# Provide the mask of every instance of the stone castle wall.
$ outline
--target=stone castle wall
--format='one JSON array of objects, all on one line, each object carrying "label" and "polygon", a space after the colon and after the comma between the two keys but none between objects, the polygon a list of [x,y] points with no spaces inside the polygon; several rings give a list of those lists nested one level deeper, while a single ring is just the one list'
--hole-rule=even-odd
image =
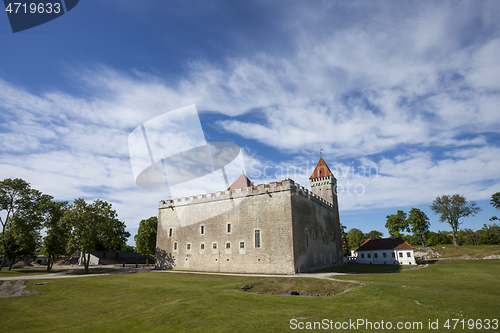
[{"label": "stone castle wall", "polygon": [[[290,180],[252,187],[165,201],[160,201],[157,243],[157,263],[159,268],[229,272],[278,273],[292,274],[302,267],[301,271],[330,266],[335,262],[326,252],[336,249],[330,241],[324,246],[319,245],[316,240],[311,242],[311,247],[305,256],[294,250],[294,246],[300,246],[305,227],[312,223],[311,229],[326,237],[327,233],[335,232],[331,225],[335,223],[333,205],[299,185]],[[260,247],[255,246],[255,233],[258,229],[260,237]],[[312,211],[313,216],[306,217]],[[227,232],[229,223],[231,230]]]}]

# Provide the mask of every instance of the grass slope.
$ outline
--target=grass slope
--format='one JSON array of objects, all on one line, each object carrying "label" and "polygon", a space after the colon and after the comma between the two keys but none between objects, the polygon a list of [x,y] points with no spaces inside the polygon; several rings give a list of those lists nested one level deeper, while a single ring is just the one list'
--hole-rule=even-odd
[{"label": "grass slope", "polygon": [[499,245],[461,245],[457,247],[450,244],[440,245],[431,248],[441,254],[443,258],[456,258],[460,257],[465,254],[478,258],[483,258],[492,255],[500,255],[500,249]]},{"label": "grass slope", "polygon": [[[259,294],[240,291],[241,286],[261,283],[265,279],[267,284],[280,284],[280,278],[269,278],[168,273],[164,272],[150,272],[69,279],[49,280],[43,285],[34,285],[35,281],[26,281],[29,289],[39,292],[33,295],[0,299],[0,328],[6,332],[199,332],[277,332],[290,331],[290,320],[294,318],[301,322],[328,320],[341,321],[364,319],[372,321],[422,321],[424,329],[417,332],[445,331],[442,326],[447,318],[472,319],[498,318],[500,313],[500,261],[496,260],[437,262],[425,268],[394,273],[361,274],[334,277],[360,281],[366,284],[346,284],[347,290],[335,296],[321,297],[285,296]],[[324,282],[334,288],[335,282],[311,280],[310,285],[303,281],[300,288],[327,288],[319,284]],[[428,319],[440,321],[440,330],[428,330]],[[357,332],[373,332],[360,327]],[[341,333],[348,330],[333,330]]]}]

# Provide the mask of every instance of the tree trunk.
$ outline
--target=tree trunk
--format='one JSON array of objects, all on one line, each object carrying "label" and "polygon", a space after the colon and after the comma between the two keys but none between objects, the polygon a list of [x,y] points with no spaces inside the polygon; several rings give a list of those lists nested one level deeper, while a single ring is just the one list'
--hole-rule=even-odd
[{"label": "tree trunk", "polygon": [[89,251],[87,258],[87,260],[85,264],[85,272],[88,273],[89,273],[89,267],[90,257],[90,253]]},{"label": "tree trunk", "polygon": [[456,228],[452,226],[452,232],[453,242],[454,246],[459,246],[459,245],[456,238]]},{"label": "tree trunk", "polygon": [[4,252],[1,264],[0,265],[0,272],[1,270],[4,266],[6,262],[7,251],[5,245],[4,248]]},{"label": "tree trunk", "polygon": [[146,261],[146,265],[149,265],[149,255],[147,255]]},{"label": "tree trunk", "polygon": [[50,271],[51,267],[51,254],[49,254],[47,260],[47,271],[51,272]]},{"label": "tree trunk", "polygon": [[424,239],[422,233],[420,236],[423,248],[424,246],[425,248],[425,244]]},{"label": "tree trunk", "polygon": [[8,270],[10,271],[12,268],[15,262],[16,258],[14,257],[10,263]]}]

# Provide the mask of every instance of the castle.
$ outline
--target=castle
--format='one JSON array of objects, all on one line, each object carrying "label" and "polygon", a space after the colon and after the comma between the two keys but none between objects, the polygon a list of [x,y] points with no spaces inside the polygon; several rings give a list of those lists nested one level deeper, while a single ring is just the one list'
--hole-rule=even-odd
[{"label": "castle", "polygon": [[311,192],[290,179],[254,186],[243,173],[226,191],[159,202],[156,267],[162,269],[258,273],[273,273],[290,274],[321,269],[343,264],[342,246],[336,185],[336,179],[321,157],[310,178]]}]

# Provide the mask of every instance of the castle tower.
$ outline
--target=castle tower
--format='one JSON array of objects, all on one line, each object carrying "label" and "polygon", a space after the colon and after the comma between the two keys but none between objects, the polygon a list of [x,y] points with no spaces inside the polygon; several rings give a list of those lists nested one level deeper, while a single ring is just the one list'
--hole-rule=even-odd
[{"label": "castle tower", "polygon": [[334,205],[334,207],[338,207],[338,204],[336,192],[336,187],[337,181],[326,163],[322,157],[321,157],[317,164],[317,165],[309,179],[312,192],[317,195]]}]

